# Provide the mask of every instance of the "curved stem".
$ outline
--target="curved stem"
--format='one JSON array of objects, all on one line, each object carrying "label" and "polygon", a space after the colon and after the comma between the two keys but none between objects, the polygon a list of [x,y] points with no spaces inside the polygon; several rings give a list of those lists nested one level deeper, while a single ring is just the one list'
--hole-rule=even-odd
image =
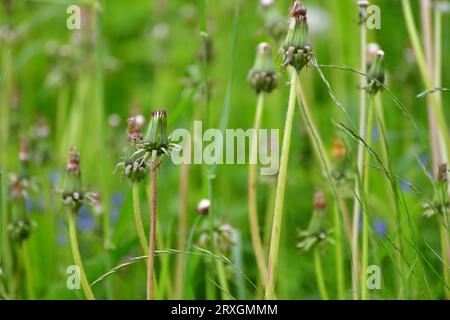
[{"label": "curved stem", "polygon": [[264,93],[260,93],[258,96],[257,108],[254,123],[250,157],[248,185],[248,197],[249,221],[251,237],[256,260],[263,286],[264,288],[265,286],[267,271],[265,255],[260,234],[260,231],[258,219],[257,198],[257,163],[258,141],[259,132],[261,121],[264,102]]},{"label": "curved stem", "polygon": [[133,202],[133,208],[135,224],[141,248],[145,256],[146,255],[148,254],[148,249],[147,244],[148,244],[143,225],[141,212],[139,200],[139,187],[138,183],[133,182],[132,186]]},{"label": "curved stem", "polygon": [[322,301],[323,300],[329,300],[329,296],[326,287],[324,279],[324,276],[322,268],[321,257],[320,250],[317,246],[314,250],[314,258],[315,270],[317,285],[318,285]]},{"label": "curved stem", "polygon": [[82,287],[87,299],[90,300],[95,300],[95,298],[86,276],[79,249],[77,236],[76,231],[76,223],[75,219],[76,215],[72,210],[69,214],[69,234],[72,253],[75,264],[80,268],[81,283]]},{"label": "curved stem", "polygon": [[148,256],[148,261],[147,284],[147,300],[154,300],[154,265],[155,243],[157,208],[157,180],[156,182],[157,174],[157,169],[154,159],[151,164],[151,180],[150,185],[152,199],[151,200],[150,225],[149,243]]},{"label": "curved stem", "polygon": [[275,203],[270,248],[269,254],[267,283],[265,293],[265,299],[275,299],[275,288],[278,259],[279,246],[281,233],[281,227],[286,183],[290,146],[296,98],[297,71],[292,68],[291,73],[290,92],[289,101],[285,125],[281,155]]}]

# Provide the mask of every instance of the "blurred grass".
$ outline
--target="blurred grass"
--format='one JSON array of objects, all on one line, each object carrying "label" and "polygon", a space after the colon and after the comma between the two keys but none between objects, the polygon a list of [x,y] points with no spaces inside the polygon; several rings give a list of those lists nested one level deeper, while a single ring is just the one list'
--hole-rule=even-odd
[{"label": "blurred grass", "polygon": [[[46,49],[52,40],[68,44],[74,33],[65,27],[67,5],[84,1],[36,1],[15,0],[13,15],[0,10],[0,24],[28,28],[12,45],[14,73],[13,86],[20,91],[20,109],[9,110],[11,121],[17,121],[21,132],[11,132],[6,153],[8,171],[16,172],[18,168],[17,154],[18,136],[34,124],[38,115],[46,116],[51,126],[54,162],[45,168],[35,168],[33,173],[40,180],[42,188],[32,199],[37,204],[31,213],[37,225],[29,242],[37,299],[75,299],[83,297],[76,291],[67,290],[65,269],[71,263],[64,213],[49,184],[51,172],[58,171],[61,187],[66,151],[73,143],[81,148],[84,183],[90,188],[103,191],[106,211],[111,218],[111,250],[105,250],[101,218],[95,218],[95,229],[80,232],[80,247],[89,279],[92,281],[129,257],[141,255],[132,220],[131,189],[112,173],[125,141],[124,131],[126,118],[134,113],[141,113],[148,119],[151,109],[167,108],[171,128],[190,128],[191,115],[203,105],[196,97],[197,89],[187,88],[183,81],[187,76],[187,66],[201,66],[196,57],[201,47],[198,21],[199,9],[197,1],[132,0],[126,4],[119,0],[104,0],[101,14],[102,46],[88,49],[79,61],[68,60],[72,67],[81,61],[91,63],[83,72],[65,80],[58,89],[46,86],[46,79],[52,68],[62,63],[49,56]],[[433,298],[441,297],[440,260],[430,249],[440,250],[436,224],[422,216],[421,204],[432,197],[432,187],[417,163],[418,156],[430,167],[425,100],[415,98],[423,89],[417,69],[409,51],[409,43],[399,3],[388,0],[373,1],[382,8],[382,30],[369,31],[369,41],[378,41],[385,52],[388,86],[405,106],[416,122],[423,138],[387,95],[383,95],[392,167],[395,174],[417,187],[421,194],[401,183],[403,207],[408,213],[418,237],[410,246],[411,261],[422,264],[426,274],[430,289],[417,287],[411,297],[423,297],[421,290],[430,292]],[[222,113],[230,106],[227,128],[249,128],[253,122],[255,96],[246,82],[247,73],[253,63],[255,48],[260,41],[271,41],[262,30],[262,19],[257,8],[257,1],[207,1],[207,24],[213,47],[214,58],[208,66],[208,77],[212,83],[209,103],[215,125],[224,120]],[[315,158],[298,111],[295,116],[279,262],[277,296],[282,299],[320,298],[315,282],[312,253],[300,254],[296,249],[296,228],[306,228],[312,211],[312,198],[316,187],[327,189],[321,176],[320,164]],[[306,1],[310,13],[311,35],[315,53],[320,64],[358,67],[357,8],[353,0]],[[214,186],[214,211],[217,218],[239,229],[242,241],[239,245],[240,269],[253,280],[257,278],[247,221],[246,182],[246,167],[242,165],[223,165],[218,168]],[[333,123],[346,119],[330,98],[322,81],[311,69],[301,76],[324,144],[331,150],[331,140],[341,134]],[[159,221],[161,232],[172,237],[165,241],[168,249],[176,244],[173,228],[177,223],[179,170],[167,162],[161,167],[159,191]],[[93,288],[99,298],[140,299],[145,296],[145,264],[141,263],[120,270],[109,278],[111,291],[108,296],[103,283]],[[378,298],[396,298],[391,242],[374,234],[371,238],[371,262],[382,266],[383,286],[374,295]],[[335,93],[355,122],[358,114],[358,75],[333,69],[323,69]],[[288,96],[287,75],[282,69],[281,87],[268,97],[262,123],[265,128],[282,128]],[[387,233],[393,235],[389,223],[391,214],[383,175],[373,173],[371,202],[374,219],[388,222]],[[191,265],[188,282],[189,298],[204,298],[204,266],[197,257],[189,260]],[[200,167],[193,165],[188,202],[190,228],[196,217],[195,205],[202,197]],[[238,6],[240,11],[233,82],[234,91],[229,90],[234,9]],[[334,271],[333,249],[329,248],[322,260],[326,283],[330,292],[335,292]],[[57,128],[57,101],[65,88],[67,96],[67,115],[62,118],[71,121]],[[258,207],[265,212],[273,181],[260,188]],[[122,120],[119,129],[107,125],[107,116],[118,113]],[[233,296],[251,298],[252,287],[244,280],[246,290]],[[277,1],[277,5],[286,18],[290,1]],[[443,39],[449,39],[449,18],[444,15]],[[443,41],[443,53],[450,52],[450,41]],[[450,83],[450,73],[443,72],[443,85]],[[419,21],[418,4],[412,1],[415,17]],[[449,60],[444,58],[442,70],[450,70]],[[450,95],[443,93],[444,105],[450,105]],[[350,254],[346,245],[346,267],[350,266]],[[113,197],[124,198],[120,207],[114,203]],[[348,146],[350,155],[357,149],[354,143]],[[168,261],[173,270],[175,259],[171,256]],[[142,202],[142,212],[148,212],[147,204]],[[4,54],[9,49],[2,44],[0,51]],[[148,215],[144,214],[144,226],[148,226]],[[6,67],[2,59],[2,76]],[[230,277],[233,286],[238,284]]]}]

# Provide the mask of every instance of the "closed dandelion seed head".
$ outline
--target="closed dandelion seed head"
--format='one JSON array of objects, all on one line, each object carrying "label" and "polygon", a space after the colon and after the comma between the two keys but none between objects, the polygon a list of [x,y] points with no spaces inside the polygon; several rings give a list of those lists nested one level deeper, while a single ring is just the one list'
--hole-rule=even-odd
[{"label": "closed dandelion seed head", "polygon": [[272,50],[269,44],[265,43],[258,44],[256,60],[253,67],[250,71],[247,78],[251,86],[257,93],[264,92],[269,93],[277,87],[278,77],[272,59]]},{"label": "closed dandelion seed head", "polygon": [[313,54],[309,39],[309,35],[307,17],[307,10],[301,1],[295,0],[290,10],[291,20],[286,40],[280,50],[281,52],[283,61],[282,66],[286,68],[289,64],[299,72],[308,65],[312,58]]},{"label": "closed dandelion seed head", "polygon": [[133,144],[134,143],[140,142],[142,140],[141,131],[141,127],[138,123],[135,117],[134,117],[127,119],[127,132],[128,142]]},{"label": "closed dandelion seed head", "polygon": [[144,141],[150,149],[158,151],[158,154],[162,153],[160,149],[168,149],[169,141],[169,137],[167,131],[167,114],[165,110],[159,110],[152,112],[152,118],[148,127],[147,132],[145,136]]},{"label": "closed dandelion seed head", "polygon": [[67,164],[67,171],[64,188],[62,192],[63,202],[68,208],[72,208],[76,213],[81,207],[83,198],[81,181],[80,162],[80,155],[76,148],[72,147],[70,148]]},{"label": "closed dandelion seed head", "polygon": [[326,217],[325,213],[326,207],[326,201],[325,194],[320,190],[316,190],[313,201],[313,213],[307,230],[298,230],[298,235],[299,241],[297,244],[297,248],[304,252],[308,251],[312,248],[316,246],[322,246],[328,243],[332,243],[333,241],[329,236],[330,233],[327,227],[326,222]]},{"label": "closed dandelion seed head", "polygon": [[378,93],[383,87],[385,80],[384,57],[384,51],[378,50],[374,60],[368,73],[368,90],[369,94],[374,95]]},{"label": "closed dandelion seed head", "polygon": [[446,184],[448,183],[448,167],[446,163],[439,165],[437,179],[440,182]]},{"label": "closed dandelion seed head", "polygon": [[326,206],[326,201],[324,193],[320,190],[317,190],[314,195],[314,199],[313,204],[314,210],[318,212],[322,212],[325,210]]}]

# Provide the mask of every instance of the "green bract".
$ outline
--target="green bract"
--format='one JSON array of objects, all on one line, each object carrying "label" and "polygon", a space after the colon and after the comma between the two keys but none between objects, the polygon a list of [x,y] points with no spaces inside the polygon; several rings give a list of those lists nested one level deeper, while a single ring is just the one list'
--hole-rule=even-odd
[{"label": "green bract", "polygon": [[263,92],[269,93],[277,87],[278,77],[272,59],[272,51],[270,46],[266,43],[262,43],[258,46],[257,53],[255,63],[253,67],[250,71],[248,75],[248,80],[253,89],[258,93]]},{"label": "green bract", "polygon": [[281,51],[283,63],[281,65],[285,67],[289,65],[293,67],[299,72],[312,60],[312,48],[309,41],[307,17],[307,10],[300,1],[295,0],[291,8],[291,21],[286,39],[280,51]]},{"label": "green bract", "polygon": [[377,53],[375,58],[368,73],[368,92],[371,94],[375,94],[382,89],[385,81],[384,58],[384,53],[381,49]]},{"label": "green bract", "polygon": [[158,110],[153,112],[152,113],[152,119],[149,125],[145,136],[143,141],[147,150],[147,151],[151,151],[156,150],[159,155],[164,153],[164,150],[167,150],[169,145],[169,137],[167,131],[167,118],[165,110]]}]

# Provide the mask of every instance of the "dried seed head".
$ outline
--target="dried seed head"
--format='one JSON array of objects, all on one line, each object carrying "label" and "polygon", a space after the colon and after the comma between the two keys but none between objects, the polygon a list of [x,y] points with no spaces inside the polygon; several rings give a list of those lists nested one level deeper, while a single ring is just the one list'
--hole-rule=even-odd
[{"label": "dried seed head", "polygon": [[30,160],[30,156],[29,143],[28,139],[24,137],[21,137],[20,141],[19,154],[19,160],[22,162],[27,162]]},{"label": "dried seed head", "polygon": [[132,143],[133,144],[141,141],[142,139],[140,126],[139,126],[137,121],[135,117],[132,117],[127,120],[127,128],[128,142]]},{"label": "dried seed head", "polygon": [[257,93],[264,92],[269,93],[276,88],[277,84],[278,78],[272,59],[272,50],[269,44],[265,43],[258,44],[256,60],[253,67],[250,71],[247,78],[249,82],[252,87]]},{"label": "dried seed head", "polygon": [[325,210],[326,206],[326,201],[324,193],[320,190],[316,190],[315,194],[314,195],[314,199],[313,203],[314,209],[316,212],[322,212]]},{"label": "dried seed head", "polygon": [[80,155],[76,148],[72,147],[71,146],[69,153],[69,155],[67,165],[67,170],[69,173],[73,173],[78,175],[80,172]]},{"label": "dried seed head", "polygon": [[143,141],[149,145],[149,149],[158,151],[158,153],[162,153],[162,149],[168,149],[169,141],[167,130],[167,114],[165,110],[159,110],[152,112],[152,118],[148,127],[147,132]]},{"label": "dried seed head", "polygon": [[338,139],[334,139],[332,143],[332,157],[335,159],[339,160],[345,158],[346,154],[346,148],[343,142],[342,141]]},{"label": "dried seed head", "polygon": [[448,183],[448,167],[446,163],[439,165],[438,172],[437,180],[440,182],[444,183]]},{"label": "dried seed head", "polygon": [[281,52],[283,61],[282,66],[285,67],[289,65],[293,67],[299,72],[312,60],[312,48],[310,44],[307,17],[307,10],[301,1],[295,0],[290,10],[291,20],[287,36],[285,41],[281,49]]},{"label": "dried seed head", "polygon": [[382,89],[385,81],[384,57],[384,51],[378,50],[372,65],[368,73],[368,90],[369,94],[375,95],[377,93]]},{"label": "dried seed head", "polygon": [[200,215],[204,215],[208,214],[211,203],[209,199],[203,199],[198,203],[197,207],[197,211]]}]

